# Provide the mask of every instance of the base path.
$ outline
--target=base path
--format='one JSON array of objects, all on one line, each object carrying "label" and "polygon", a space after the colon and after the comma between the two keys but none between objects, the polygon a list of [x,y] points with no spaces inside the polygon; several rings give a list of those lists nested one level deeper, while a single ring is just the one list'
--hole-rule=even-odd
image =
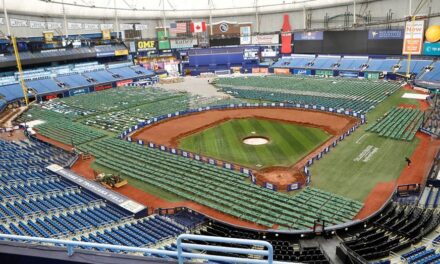
[{"label": "base path", "polygon": [[421,132],[417,132],[416,137],[421,141],[410,158],[412,162],[411,166],[405,167],[396,181],[378,183],[370,193],[364,202],[364,206],[355,219],[363,219],[380,209],[383,204],[388,200],[397,186],[407,184],[420,184],[424,183],[431,166],[432,162],[440,147],[440,140],[435,140],[429,136]]},{"label": "base path", "polygon": [[311,157],[316,156],[323,146],[332,142],[341,134],[349,130],[359,120],[353,117],[311,110],[280,108],[272,107],[274,108],[247,108],[235,109],[213,110],[199,112],[184,116],[171,118],[144,128],[138,131],[134,132],[131,136],[133,140],[142,140],[145,142],[151,142],[169,147],[178,148],[180,139],[195,133],[202,131],[231,119],[244,118],[258,118],[274,120],[286,122],[324,129],[334,136],[312,151],[295,164],[289,167],[278,167],[268,168],[256,172],[257,182],[260,186],[263,182],[268,182],[277,186],[279,190],[286,190],[288,185],[293,182],[299,182],[304,183],[305,179],[301,172],[301,168]]}]

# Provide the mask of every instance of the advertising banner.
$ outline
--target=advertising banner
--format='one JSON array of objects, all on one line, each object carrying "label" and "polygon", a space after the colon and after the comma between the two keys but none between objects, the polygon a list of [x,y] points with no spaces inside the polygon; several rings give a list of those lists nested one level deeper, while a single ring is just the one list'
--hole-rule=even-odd
[{"label": "advertising banner", "polygon": [[322,31],[314,31],[310,32],[302,32],[294,33],[294,39],[295,41],[310,40],[323,40],[323,35],[324,35]]},{"label": "advertising banner", "polygon": [[197,39],[198,38],[186,38],[184,39],[171,39],[170,41],[171,49],[183,49],[192,48],[198,44]]},{"label": "advertising banner", "polygon": [[[215,35],[225,35],[223,36],[232,35],[238,36],[242,35],[242,30],[243,30],[250,33],[247,35],[250,35],[252,23],[240,23],[234,22],[222,21],[217,23],[213,23],[212,28],[212,34]],[[248,29],[242,29],[243,27],[246,28],[248,27]]]},{"label": "advertising banner", "polygon": [[257,48],[250,48],[248,49],[244,49],[244,51],[243,56],[244,60],[255,60],[259,58],[258,53],[259,53],[259,49]]},{"label": "advertising banner", "polygon": [[137,40],[135,43],[136,50],[137,52],[144,51],[149,51],[156,50],[157,44],[155,40]]},{"label": "advertising banner", "polygon": [[144,24],[135,24],[135,30],[147,30],[148,28],[148,26]]},{"label": "advertising banner", "polygon": [[99,24],[94,24],[86,23],[88,24],[84,24],[84,29],[88,31],[95,31],[93,30],[98,31],[99,29]]},{"label": "advertising banner", "polygon": [[128,55],[128,50],[126,49],[122,49],[124,50],[115,50],[114,53],[115,56],[123,56]]},{"label": "advertising banner", "polygon": [[89,89],[87,88],[81,88],[83,89],[70,90],[69,92],[70,96],[78,95],[81,94],[85,94],[89,92]]},{"label": "advertising banner", "polygon": [[381,29],[370,29],[368,32],[368,39],[371,40],[382,40],[399,39],[403,39],[404,37],[404,29],[387,30]]},{"label": "advertising banner", "polygon": [[28,25],[28,21],[26,20],[11,18],[10,21],[10,26],[13,27],[27,27]]},{"label": "advertising banner", "polygon": [[46,27],[46,23],[41,21],[29,21],[30,28],[37,29],[45,29]]},{"label": "advertising banner", "polygon": [[47,28],[50,29],[58,29],[62,28],[62,24],[59,22],[47,22]]},{"label": "advertising banner", "polygon": [[424,45],[423,50],[423,54],[425,55],[436,56],[440,56],[440,42],[432,43],[429,42],[425,42]]},{"label": "advertising banner", "polygon": [[133,30],[134,26],[133,28],[133,24],[121,24],[119,26],[121,31],[122,30]]},{"label": "advertising banner", "polygon": [[102,30],[112,30],[113,28],[113,24],[100,24],[101,31]]},{"label": "advertising banner", "polygon": [[74,30],[78,30],[83,28],[83,24],[81,23],[68,22],[67,27],[69,28],[67,29]]},{"label": "advertising banner", "polygon": [[122,80],[124,81],[120,81],[116,82],[116,86],[118,87],[125,86],[128,84],[132,83],[134,81],[132,80]]},{"label": "advertising banner", "polygon": [[156,29],[156,31],[158,42],[158,49],[160,50],[164,50],[171,49],[170,44],[170,42],[168,38],[168,33],[166,33],[164,29]]},{"label": "advertising banner", "polygon": [[421,54],[422,50],[423,39],[424,31],[424,21],[407,21],[406,24],[404,38],[403,49],[402,54],[412,54],[417,55]]},{"label": "advertising banner", "polygon": [[275,74],[281,74],[286,75],[290,74],[290,70],[286,68],[275,68],[274,71]]},{"label": "advertising banner", "polygon": [[249,26],[242,26],[244,27],[240,27],[240,44],[243,45],[247,45],[251,44],[251,27]]},{"label": "advertising banner", "polygon": [[101,85],[95,86],[95,91],[100,91],[112,88],[112,85],[110,84],[106,84],[108,85]]},{"label": "advertising banner", "polygon": [[283,22],[281,36],[281,53],[284,54],[291,54],[292,52],[292,46],[291,48],[292,38],[291,27],[288,14],[285,14],[283,18]]},{"label": "advertising banner", "polygon": [[260,35],[252,36],[252,44],[261,45],[275,45],[279,44],[279,35],[277,34],[270,34],[268,35]]}]

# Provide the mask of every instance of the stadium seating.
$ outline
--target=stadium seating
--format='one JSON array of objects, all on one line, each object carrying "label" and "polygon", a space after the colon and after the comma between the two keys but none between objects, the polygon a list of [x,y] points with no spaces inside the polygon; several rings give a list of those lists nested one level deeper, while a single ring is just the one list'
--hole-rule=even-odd
[{"label": "stadium seating", "polygon": [[[440,215],[435,211],[431,209],[423,209],[413,205],[401,205],[390,202],[381,214],[369,220],[368,227],[361,232],[345,239],[343,243],[347,247],[363,257],[367,260],[382,258],[389,256],[390,251],[397,252],[419,242],[427,234],[433,231],[440,222]],[[404,256],[411,262],[419,259],[415,256],[425,257],[416,252],[414,252]]]},{"label": "stadium seating", "polygon": [[315,69],[333,69],[334,65],[339,62],[340,58],[339,56],[324,56],[320,55],[311,63],[313,64],[309,67]]},{"label": "stadium seating", "polygon": [[55,79],[59,82],[64,83],[70,88],[75,88],[79,87],[88,86],[92,84],[92,83],[88,81],[85,77],[80,74],[73,74],[69,75],[57,76]]},{"label": "stadium seating", "polygon": [[351,70],[358,71],[362,69],[362,65],[365,65],[368,61],[368,57],[361,58],[357,57],[346,57],[348,56],[344,57],[339,61],[337,69],[342,70]]},{"label": "stadium seating", "polygon": [[421,75],[417,78],[420,80],[432,82],[436,82],[440,81],[440,63],[438,60],[431,65],[432,66],[432,70]]},{"label": "stadium seating", "polygon": [[381,136],[387,137],[395,139],[406,140],[412,140],[419,128],[422,122],[423,112],[417,109],[413,109],[405,108],[395,107],[387,113],[379,120],[366,130],[377,133]]},{"label": "stadium seating", "polygon": [[[276,224],[294,229],[307,229],[312,227],[314,219],[321,218],[332,224],[338,224],[351,220],[362,206],[361,203],[319,190],[307,188],[295,196],[289,196],[282,193],[271,191],[252,184],[248,184],[243,181],[246,177],[242,174],[156,150],[147,148],[119,140],[109,138],[82,145],[79,149],[91,153],[97,158],[96,162],[101,166],[120,172],[124,175],[138,179],[187,199],[194,201],[239,218],[270,227]],[[209,195],[205,192],[209,189]]]},{"label": "stadium seating", "polygon": [[113,75],[109,72],[105,70],[100,70],[96,71],[93,71],[84,73],[83,75],[94,80],[94,82],[99,83],[103,83],[112,82],[122,78],[122,77]]},{"label": "stadium seating", "polygon": [[399,59],[370,59],[368,63],[368,67],[365,70],[365,71],[370,72],[393,72],[394,68],[393,67],[399,63]]},{"label": "stadium seating", "polygon": [[42,135],[53,139],[60,142],[73,146],[84,143],[106,136],[104,133],[96,131],[80,124],[58,120],[54,120],[51,122],[36,126],[36,130]]},{"label": "stadium seating", "polygon": [[[430,60],[411,60],[410,67],[410,73],[418,75],[419,74],[424,72],[425,68],[431,64],[432,64],[432,61]],[[406,73],[407,69],[408,61],[404,59],[401,61],[400,68],[395,72],[402,73]]]},{"label": "stadium seating", "polygon": [[240,98],[252,99],[304,104],[330,107],[336,109],[342,108],[346,110],[351,110],[362,113],[367,112],[394,92],[400,88],[399,84],[385,82],[350,79],[334,79],[313,77],[299,76],[279,77],[281,76],[267,76],[263,77],[252,77],[218,78],[216,85],[221,88],[225,92]]},{"label": "stadium seating", "polygon": [[[210,236],[216,236],[249,239],[265,240],[272,244],[274,251],[274,260],[277,261],[296,262],[301,263],[322,263],[320,264],[330,263],[327,258],[318,246],[304,246],[299,243],[299,241],[292,241],[274,238],[270,239],[266,238],[262,232],[248,231],[249,230],[240,229],[224,224],[216,222],[213,222],[204,229],[198,232],[198,234]],[[210,242],[209,245],[216,245],[220,246],[222,244]],[[235,254],[229,254],[229,256],[239,256]]]},{"label": "stadium seating", "polygon": [[291,57],[287,57],[279,59],[278,61],[271,65],[271,68],[306,68],[310,62],[314,60],[314,57],[307,57],[293,56]]},{"label": "stadium seating", "polygon": [[37,93],[40,94],[52,93],[60,91],[66,89],[60,85],[52,79],[40,79],[42,80],[37,80],[27,81],[26,83],[28,88],[36,90]]},{"label": "stadium seating", "polygon": [[[23,98],[23,91],[21,85],[17,83],[18,84],[12,84],[1,86],[0,87],[0,95],[3,95],[3,97],[6,101],[10,102],[15,101],[19,99]],[[29,94],[27,95],[30,97],[33,95]]]}]

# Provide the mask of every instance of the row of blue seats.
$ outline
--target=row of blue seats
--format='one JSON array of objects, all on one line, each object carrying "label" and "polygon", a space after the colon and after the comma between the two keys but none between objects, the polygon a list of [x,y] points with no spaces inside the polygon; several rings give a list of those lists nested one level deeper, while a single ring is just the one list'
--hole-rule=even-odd
[{"label": "row of blue seats", "polygon": [[57,181],[45,181],[28,183],[24,184],[20,184],[15,186],[4,186],[0,187],[0,195],[7,198],[20,196],[25,197],[32,194],[44,194],[48,192],[59,191],[63,191],[67,188],[77,188],[77,186],[69,182],[62,180],[58,179]]},{"label": "row of blue seats", "polygon": [[90,234],[88,237],[84,236],[81,237],[81,241],[88,242],[106,243],[118,245],[130,246],[134,246],[138,247],[153,244],[159,241],[170,237],[174,237],[186,231],[185,229],[173,223],[166,219],[158,216],[148,218],[139,220],[134,223],[125,224],[125,225],[104,230],[104,233],[98,232],[95,234]]}]

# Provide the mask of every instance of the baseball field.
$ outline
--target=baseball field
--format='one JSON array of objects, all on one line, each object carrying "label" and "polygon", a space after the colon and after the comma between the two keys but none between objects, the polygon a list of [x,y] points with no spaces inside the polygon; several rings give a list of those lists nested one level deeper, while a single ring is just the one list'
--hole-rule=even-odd
[{"label": "baseball field", "polygon": [[[285,122],[255,118],[245,118],[241,119],[232,119],[200,132],[193,134],[181,139],[179,144],[179,148],[207,156],[256,169],[274,166],[289,166],[294,164],[303,157],[330,138],[332,136],[322,129]],[[260,137],[268,141],[259,145],[246,144],[243,140],[247,138],[258,138]]]}]

